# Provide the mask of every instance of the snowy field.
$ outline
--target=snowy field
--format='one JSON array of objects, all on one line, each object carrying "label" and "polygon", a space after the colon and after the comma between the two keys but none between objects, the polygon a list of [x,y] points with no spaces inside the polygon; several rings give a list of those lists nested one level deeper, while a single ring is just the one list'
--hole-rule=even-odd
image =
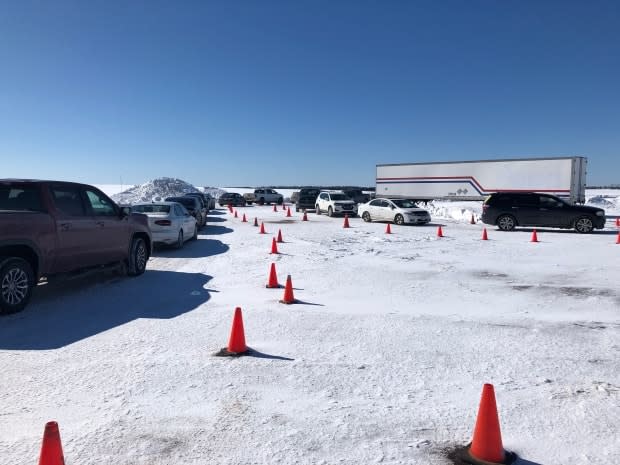
[{"label": "snowy field", "polygon": [[[617,463],[620,451],[620,245],[615,244],[617,231],[610,219],[605,230],[587,236],[550,228],[537,231],[540,243],[530,243],[530,228],[504,234],[489,227],[489,241],[479,241],[483,225],[467,223],[480,202],[430,204],[434,222],[427,226],[392,227],[393,235],[384,234],[386,225],[351,219],[351,229],[342,228],[342,219],[310,214],[308,223],[267,206],[239,208],[238,212],[265,222],[267,235],[221,208],[212,213],[199,239],[180,250],[157,249],[144,276],[132,279],[109,275],[39,287],[30,306],[22,313],[0,318],[0,456],[6,464],[36,464],[45,421],[59,421],[67,465],[304,464],[449,464],[447,452],[470,441],[482,386],[487,381],[495,386],[505,449],[518,453],[521,465],[608,465]],[[227,343],[234,307],[243,308],[246,340],[254,355],[235,359],[212,356]],[[270,263],[276,263],[280,283],[290,274],[300,303],[289,306],[278,303],[282,289],[265,289]],[[284,239],[277,255],[270,255],[271,240],[280,228]],[[617,214],[617,198],[610,198],[611,214]],[[442,225],[445,238],[436,238],[437,225]]]}]

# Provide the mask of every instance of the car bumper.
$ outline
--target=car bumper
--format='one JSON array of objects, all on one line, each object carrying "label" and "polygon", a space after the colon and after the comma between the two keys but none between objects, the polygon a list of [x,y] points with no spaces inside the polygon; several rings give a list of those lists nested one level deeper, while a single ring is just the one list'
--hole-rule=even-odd
[{"label": "car bumper", "polygon": [[178,238],[178,231],[171,230],[169,231],[152,231],[152,239],[153,243],[158,244],[172,244],[177,242]]},{"label": "car bumper", "polygon": [[405,223],[412,224],[425,224],[430,222],[432,219],[428,216],[407,216],[404,218],[405,222]]}]

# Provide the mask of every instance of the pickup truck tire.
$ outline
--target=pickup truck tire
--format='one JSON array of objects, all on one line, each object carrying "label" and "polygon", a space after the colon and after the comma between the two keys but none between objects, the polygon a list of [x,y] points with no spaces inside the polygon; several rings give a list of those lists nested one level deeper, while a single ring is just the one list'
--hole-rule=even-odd
[{"label": "pickup truck tire", "polygon": [[319,205],[317,204],[315,208],[316,215],[321,215],[321,211]]},{"label": "pickup truck tire", "polygon": [[18,312],[24,309],[30,299],[35,283],[34,274],[32,268],[28,262],[21,258],[15,257],[4,259],[0,259],[0,312],[5,314]]},{"label": "pickup truck tire", "polygon": [[263,204],[264,206],[265,202],[264,198],[259,198],[258,200],[258,204],[262,206]]},{"label": "pickup truck tire", "polygon": [[127,266],[127,274],[130,276],[137,276],[143,274],[146,269],[146,264],[148,260],[148,250],[145,241],[140,237],[134,237],[131,243]]}]

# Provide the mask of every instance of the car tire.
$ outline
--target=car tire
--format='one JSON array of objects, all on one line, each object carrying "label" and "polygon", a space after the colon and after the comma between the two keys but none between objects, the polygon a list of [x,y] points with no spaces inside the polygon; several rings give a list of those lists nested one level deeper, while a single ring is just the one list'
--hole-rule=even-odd
[{"label": "car tire", "polygon": [[190,239],[194,241],[198,239],[198,229],[197,224],[194,229],[194,233]]},{"label": "car tire", "polygon": [[178,235],[177,240],[175,244],[175,248],[178,249],[182,248],[184,243],[184,236],[183,231],[184,230],[180,229]]},{"label": "car tire", "polygon": [[315,211],[316,215],[321,215],[321,211],[319,206],[318,203],[315,207]]},{"label": "car tire", "polygon": [[398,225],[402,225],[404,223],[404,219],[403,215],[399,214],[397,214],[394,219],[394,223]]},{"label": "car tire", "polygon": [[372,220],[370,215],[367,211],[362,214],[362,218],[364,222],[371,222]]},{"label": "car tire", "polygon": [[35,284],[34,273],[30,264],[22,258],[15,257],[2,260],[0,258],[0,313],[4,314],[15,313],[24,309],[31,297]]},{"label": "car tire", "polygon": [[146,264],[149,257],[149,253],[144,239],[140,237],[133,238],[131,243],[130,252],[127,263],[127,274],[130,276],[137,276],[143,274],[146,269]]},{"label": "car tire", "polygon": [[329,217],[333,217],[333,214],[334,216],[333,210],[331,206],[329,206],[327,212],[327,213]]},{"label": "car tire", "polygon": [[591,218],[586,216],[578,218],[575,222],[574,227],[575,231],[581,234],[587,234],[592,232],[594,228],[594,224]]},{"label": "car tire", "polygon": [[262,206],[266,203],[265,202],[264,198],[260,198],[258,201],[258,204]]},{"label": "car tire", "polygon": [[279,198],[277,201],[278,206],[279,205],[282,205],[283,203],[283,198]]},{"label": "car tire", "polygon": [[499,229],[503,231],[513,231],[516,225],[516,219],[511,215],[502,215],[497,218],[497,219],[496,223]]}]

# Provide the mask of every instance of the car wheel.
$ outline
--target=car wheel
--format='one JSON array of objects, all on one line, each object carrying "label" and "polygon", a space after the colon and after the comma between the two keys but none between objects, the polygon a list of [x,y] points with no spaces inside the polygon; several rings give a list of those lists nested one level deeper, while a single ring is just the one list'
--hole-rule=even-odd
[{"label": "car wheel", "polygon": [[364,212],[362,215],[362,217],[363,221],[367,222],[371,222],[371,218],[369,212]]},{"label": "car wheel", "polygon": [[265,202],[264,198],[260,198],[258,201],[258,204],[261,205],[261,206],[265,204]]},{"label": "car wheel", "polygon": [[321,211],[319,205],[317,204],[315,208],[316,215],[321,215]]},{"label": "car wheel", "polygon": [[279,198],[277,201],[278,205],[282,205],[283,203],[283,198]]},{"label": "car wheel", "polygon": [[577,232],[583,234],[591,233],[593,231],[594,227],[593,221],[588,217],[579,217],[575,222],[575,226],[574,227],[576,231]]},{"label": "car wheel", "polygon": [[404,219],[403,215],[399,214],[397,214],[394,219],[394,222],[399,225],[401,225],[404,223]]},{"label": "car wheel", "polygon": [[191,239],[192,240],[197,240],[198,236],[198,228],[196,224],[194,228],[194,233]]},{"label": "car wheel", "polygon": [[9,258],[0,264],[0,312],[5,314],[18,312],[24,309],[30,298],[35,285],[34,274],[32,268],[28,262],[21,258]]},{"label": "car wheel", "polygon": [[184,238],[183,231],[182,228],[179,232],[178,236],[177,241],[175,244],[175,248],[179,249],[183,247],[184,242]]},{"label": "car wheel", "polygon": [[501,215],[497,220],[497,225],[501,231],[510,231],[514,229],[516,225],[516,221],[514,217],[510,215]]},{"label": "car wheel", "polygon": [[333,210],[331,206],[329,208],[328,206],[328,210],[327,213],[329,217],[332,217],[333,215]]},{"label": "car wheel", "polygon": [[127,272],[129,276],[137,276],[143,274],[146,269],[146,264],[148,260],[148,252],[145,240],[139,237],[137,237],[132,240],[128,261]]}]

